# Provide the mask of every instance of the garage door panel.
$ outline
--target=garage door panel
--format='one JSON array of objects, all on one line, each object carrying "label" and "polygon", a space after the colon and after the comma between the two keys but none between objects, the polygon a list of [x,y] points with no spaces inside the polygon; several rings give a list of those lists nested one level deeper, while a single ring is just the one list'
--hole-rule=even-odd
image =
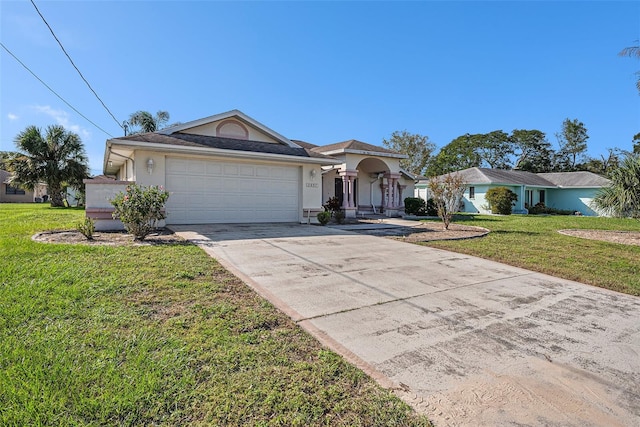
[{"label": "garage door panel", "polygon": [[282,166],[262,165],[239,162],[235,163],[173,158],[167,158],[166,175],[167,190],[172,194],[167,203],[167,224],[175,224],[236,222],[289,222],[298,220],[299,210],[299,168],[295,166]]}]

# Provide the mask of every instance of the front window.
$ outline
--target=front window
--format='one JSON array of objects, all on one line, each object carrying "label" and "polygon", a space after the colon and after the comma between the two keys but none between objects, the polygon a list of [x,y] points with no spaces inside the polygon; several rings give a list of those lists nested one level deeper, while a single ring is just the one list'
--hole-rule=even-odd
[{"label": "front window", "polygon": [[545,190],[540,190],[539,193],[539,199],[540,203],[545,204]]},{"label": "front window", "polygon": [[469,199],[474,199],[475,197],[475,187],[469,187]]},{"label": "front window", "polygon": [[10,195],[25,195],[25,190],[20,188],[11,186],[7,184],[5,190],[5,194]]}]

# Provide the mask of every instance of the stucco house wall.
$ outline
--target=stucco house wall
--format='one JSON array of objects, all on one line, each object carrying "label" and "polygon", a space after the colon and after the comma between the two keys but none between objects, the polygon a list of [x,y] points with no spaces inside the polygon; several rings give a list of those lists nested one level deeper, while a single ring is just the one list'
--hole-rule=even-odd
[{"label": "stucco house wall", "polygon": [[548,199],[547,206],[557,209],[567,210],[571,210],[579,212],[585,216],[600,216],[601,214],[592,208],[591,204],[599,189],[591,188],[573,188],[571,189],[558,189],[550,190]]}]

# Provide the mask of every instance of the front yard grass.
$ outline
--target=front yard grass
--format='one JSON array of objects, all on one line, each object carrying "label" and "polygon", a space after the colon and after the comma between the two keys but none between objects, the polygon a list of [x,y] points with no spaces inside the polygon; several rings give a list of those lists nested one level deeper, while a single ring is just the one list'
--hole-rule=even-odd
[{"label": "front yard grass", "polygon": [[454,222],[484,227],[492,231],[486,237],[460,241],[437,241],[421,243],[429,246],[477,256],[536,271],[633,295],[640,295],[640,246],[618,244],[561,235],[557,230],[566,229],[583,229],[633,231],[640,231],[640,221],[629,219],[563,216],[511,215],[507,216],[475,215],[456,216]]},{"label": "front yard grass", "polygon": [[32,205],[0,205],[0,425],[315,425],[429,425],[428,419],[418,416],[390,392],[379,387],[370,378],[313,339],[198,248],[189,244],[115,247],[36,243],[29,238],[36,232],[49,229],[72,229],[83,216],[84,211]]}]

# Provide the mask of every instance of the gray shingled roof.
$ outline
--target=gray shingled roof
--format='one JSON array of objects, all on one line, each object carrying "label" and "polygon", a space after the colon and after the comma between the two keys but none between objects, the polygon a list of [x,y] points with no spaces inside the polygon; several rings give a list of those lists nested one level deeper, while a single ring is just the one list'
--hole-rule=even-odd
[{"label": "gray shingled roof", "polygon": [[297,140],[291,140],[291,141],[300,146],[306,149],[312,149],[318,147],[317,145],[305,141]]},{"label": "gray shingled roof", "polygon": [[[521,185],[547,187],[599,187],[608,186],[611,181],[598,175],[587,171],[571,172],[543,173],[536,173],[514,170],[506,170],[475,167],[456,172],[461,175],[467,184],[488,184]],[[420,180],[426,180],[429,178],[424,178]]]},{"label": "gray shingled roof", "polygon": [[540,186],[555,187],[555,184],[534,173],[522,171],[506,170],[483,168],[475,168],[467,169],[459,172],[467,183],[482,184],[510,184],[521,185]]},{"label": "gray shingled roof", "polygon": [[144,133],[115,138],[119,141],[126,141],[145,142],[178,146],[205,147],[228,150],[275,154],[303,157],[322,158],[328,157],[305,148],[290,147],[282,144],[270,143],[266,142],[207,136],[183,133],[176,133],[169,135],[165,135],[157,133]]},{"label": "gray shingled roof", "polygon": [[586,171],[579,171],[577,172],[541,173],[537,174],[559,187],[605,187],[610,185],[610,180],[596,174]]},{"label": "gray shingled roof", "polygon": [[313,148],[312,150],[319,153],[325,153],[338,150],[351,150],[366,151],[382,153],[395,154],[400,154],[400,153],[390,150],[380,146],[376,146],[366,143],[352,139],[347,141],[332,144]]},{"label": "gray shingled roof", "polygon": [[0,183],[8,183],[9,178],[13,175],[10,172],[3,170],[0,169]]}]

